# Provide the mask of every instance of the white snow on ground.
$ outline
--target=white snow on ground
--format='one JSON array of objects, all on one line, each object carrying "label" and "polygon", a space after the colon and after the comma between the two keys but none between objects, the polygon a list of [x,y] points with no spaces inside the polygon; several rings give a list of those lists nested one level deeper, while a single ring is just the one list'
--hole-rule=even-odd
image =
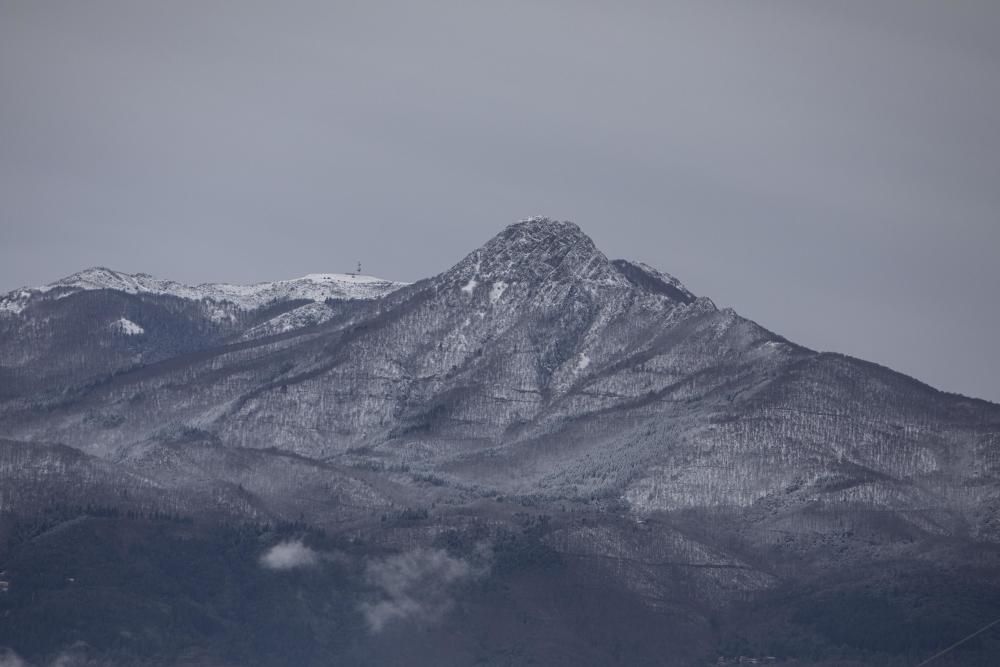
[{"label": "white snow on ground", "polygon": [[7,297],[0,299],[0,313],[4,313],[19,314],[27,306],[27,300],[30,294],[23,290],[10,293]]},{"label": "white snow on ground", "polygon": [[370,276],[349,274],[310,274],[298,279],[248,285],[234,285],[222,284],[199,286],[209,292],[211,298],[230,301],[248,308],[252,308],[272,300],[307,299],[315,301],[323,301],[327,299],[370,299],[380,297],[404,285]]},{"label": "white snow on ground", "polygon": [[323,323],[330,319],[336,311],[324,303],[314,303],[304,305],[282,314],[252,328],[244,333],[240,338],[247,340],[283,333],[294,330]]},{"label": "white snow on ground", "polygon": [[460,289],[464,292],[471,294],[473,293],[478,284],[477,279],[473,277],[463,286]]},{"label": "white snow on ground", "polygon": [[141,335],[145,333],[144,328],[132,321],[123,317],[112,323],[112,328],[126,336],[130,336]]},{"label": "white snow on ground", "polygon": [[492,286],[490,294],[490,301],[494,304],[500,299],[508,287],[508,283],[501,281],[497,281]]},{"label": "white snow on ground", "polygon": [[373,299],[381,297],[407,284],[365,275],[345,274],[311,274],[295,279],[245,285],[214,283],[191,286],[173,281],[160,279],[144,273],[129,274],[99,267],[86,270],[41,287],[19,289],[0,298],[0,313],[16,314],[22,311],[33,297],[57,290],[60,297],[87,290],[111,289],[133,294],[159,294],[194,300],[227,301],[245,310],[251,310],[273,301],[302,299],[320,302],[330,299]]},{"label": "white snow on ground", "polygon": [[577,365],[577,370],[580,371],[584,370],[590,365],[591,361],[590,357],[585,353],[581,353]]}]

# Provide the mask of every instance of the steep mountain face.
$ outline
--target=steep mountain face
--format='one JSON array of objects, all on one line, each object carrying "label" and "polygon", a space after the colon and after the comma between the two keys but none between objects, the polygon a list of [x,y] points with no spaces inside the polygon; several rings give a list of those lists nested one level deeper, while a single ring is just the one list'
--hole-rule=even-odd
[{"label": "steep mountain face", "polygon": [[[677,279],[641,263],[608,259],[576,225],[537,217],[512,225],[443,274],[411,285],[319,278],[238,289],[228,285],[185,288],[140,276],[98,273],[10,296],[0,321],[0,435],[0,453],[26,463],[0,469],[11,480],[4,507],[21,511],[70,478],[25,472],[57,464],[56,468],[90,470],[73,492],[108,503],[115,473],[133,506],[259,520],[300,520],[393,550],[438,544],[448,534],[464,545],[472,533],[501,549],[500,528],[518,525],[537,547],[597,578],[651,614],[677,614],[710,644],[728,631],[712,630],[704,611],[767,598],[793,581],[801,592],[823,577],[848,588],[890,560],[907,573],[925,570],[929,543],[950,572],[988,557],[1000,540],[1000,406],[940,392],[887,369],[847,357],[807,350],[687,290]],[[546,523],[522,525],[527,511]]]}]

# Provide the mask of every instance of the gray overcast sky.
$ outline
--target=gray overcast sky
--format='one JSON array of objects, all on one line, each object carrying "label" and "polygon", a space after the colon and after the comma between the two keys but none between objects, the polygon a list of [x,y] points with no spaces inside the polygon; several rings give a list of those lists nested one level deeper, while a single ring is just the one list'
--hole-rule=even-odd
[{"label": "gray overcast sky", "polygon": [[409,281],[437,273],[516,219],[537,213],[576,221],[609,256],[641,259],[678,276],[691,288],[809,347],[845,352],[894,367],[941,388],[1000,401],[1000,2],[898,0],[711,2],[477,2],[333,2],[0,0],[0,290],[43,283],[94,264],[193,282],[262,280],[349,269],[361,258],[368,273]]}]

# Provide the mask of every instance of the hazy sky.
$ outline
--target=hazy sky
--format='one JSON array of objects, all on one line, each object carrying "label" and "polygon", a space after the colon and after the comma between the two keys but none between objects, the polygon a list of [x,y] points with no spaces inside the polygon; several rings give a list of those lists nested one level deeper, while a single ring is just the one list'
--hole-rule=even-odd
[{"label": "hazy sky", "polygon": [[0,290],[43,283],[95,264],[193,282],[262,280],[349,269],[360,258],[367,273],[410,281],[442,271],[509,223],[535,213],[576,221],[609,256],[641,259],[678,276],[692,289],[802,344],[876,360],[948,390],[1000,400],[1000,2],[893,0],[753,2],[490,2],[334,2],[0,0]]}]

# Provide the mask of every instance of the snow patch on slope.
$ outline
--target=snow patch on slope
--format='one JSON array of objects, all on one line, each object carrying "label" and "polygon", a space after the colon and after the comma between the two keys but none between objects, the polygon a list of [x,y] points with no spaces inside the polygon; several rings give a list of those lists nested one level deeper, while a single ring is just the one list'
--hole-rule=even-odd
[{"label": "snow patch on slope", "polygon": [[490,295],[490,300],[491,304],[497,303],[509,285],[504,281],[498,281],[492,284]]},{"label": "snow patch on slope", "polygon": [[27,290],[17,290],[0,299],[0,313],[18,314],[24,310],[31,295]]},{"label": "snow patch on slope", "polygon": [[144,328],[123,316],[111,324],[113,330],[126,336],[131,336],[142,335],[146,332]]},{"label": "snow patch on slope", "polygon": [[314,303],[304,305],[282,314],[250,329],[240,337],[244,340],[250,340],[278,334],[320,324],[329,320],[334,315],[334,309],[324,303]]}]

